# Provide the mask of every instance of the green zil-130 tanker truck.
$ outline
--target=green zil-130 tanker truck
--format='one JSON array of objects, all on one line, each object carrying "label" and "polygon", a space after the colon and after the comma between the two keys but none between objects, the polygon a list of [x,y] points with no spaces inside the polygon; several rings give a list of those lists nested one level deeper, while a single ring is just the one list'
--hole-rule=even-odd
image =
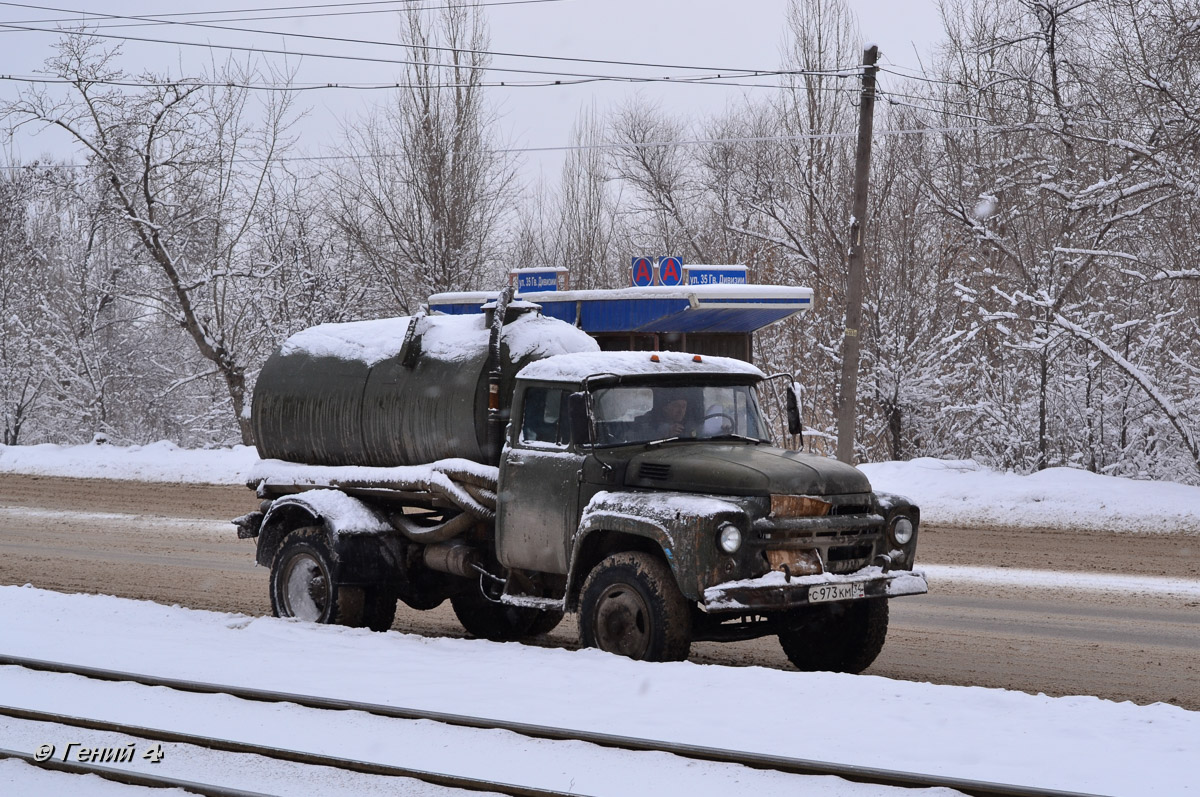
[{"label": "green zil-130 tanker truck", "polygon": [[800,432],[797,393],[789,377],[776,383],[752,364],[731,358],[662,351],[603,351],[589,335],[505,294],[484,313],[409,317],[317,326],[294,335],[268,360],[257,381],[251,415],[261,460],[248,482],[262,500],[261,510],[236,520],[239,536],[256,540],[256,562],[270,569],[270,600],[276,616],[384,630],[393,624],[398,600],[418,611],[449,602],[467,632],[491,640],[518,640],[546,633],[568,612],[577,612],[581,644],[643,660],[683,660],[695,640],[730,641],[776,635],[791,663],[803,670],[863,671],[885,642],[889,598],[927,592],[926,580],[913,568],[920,512],[903,498],[873,492],[863,472],[841,462],[775,445],[763,409],[774,398],[793,435]]}]

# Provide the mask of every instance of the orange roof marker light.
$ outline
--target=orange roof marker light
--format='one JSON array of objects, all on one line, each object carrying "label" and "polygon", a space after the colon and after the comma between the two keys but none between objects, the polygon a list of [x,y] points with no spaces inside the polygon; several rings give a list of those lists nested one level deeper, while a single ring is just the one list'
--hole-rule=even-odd
[{"label": "orange roof marker light", "polygon": [[701,356],[697,354],[693,358],[693,362],[697,362],[698,363],[702,362],[702,360]]},{"label": "orange roof marker light", "polygon": [[655,363],[660,362],[660,357],[656,354],[652,354],[650,357],[650,361]]}]

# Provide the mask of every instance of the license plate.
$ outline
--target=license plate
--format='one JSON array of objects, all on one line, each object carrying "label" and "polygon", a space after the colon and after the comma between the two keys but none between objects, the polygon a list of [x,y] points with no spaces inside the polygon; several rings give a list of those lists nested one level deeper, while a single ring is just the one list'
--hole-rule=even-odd
[{"label": "license plate", "polygon": [[808,597],[810,603],[812,603],[865,598],[865,587],[859,583],[848,583],[844,584],[833,584],[815,585],[809,588]]}]

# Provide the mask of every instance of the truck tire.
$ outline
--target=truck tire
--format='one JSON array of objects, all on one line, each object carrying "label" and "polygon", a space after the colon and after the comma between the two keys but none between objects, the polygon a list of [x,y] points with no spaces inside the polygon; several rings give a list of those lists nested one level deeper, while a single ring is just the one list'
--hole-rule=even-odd
[{"label": "truck tire", "polygon": [[682,595],[668,566],[656,556],[642,552],[625,552],[612,555],[601,561],[588,575],[581,592],[579,621],[581,644],[639,660],[654,661],[677,661],[686,659],[691,645],[691,616],[687,599]]},{"label": "truck tire", "polygon": [[399,597],[406,605],[415,610],[422,611],[428,611],[436,608],[442,604],[445,599],[440,595],[433,595],[422,593],[416,594],[403,594]]},{"label": "truck tire", "polygon": [[526,632],[525,638],[533,638],[547,634],[552,631],[560,624],[564,617],[564,612],[560,611],[546,610],[533,610],[536,615]]},{"label": "truck tire", "polygon": [[364,625],[365,590],[359,587],[349,587],[337,584],[333,578],[334,567],[328,537],[321,527],[303,527],[287,534],[276,553],[272,562],[270,579],[270,598],[273,611],[276,617],[292,617],[318,623],[360,627]]},{"label": "truck tire", "polygon": [[389,630],[395,621],[398,599],[395,592],[385,587],[375,587],[364,590],[362,621],[361,625],[373,631],[382,632]]},{"label": "truck tire", "polygon": [[564,616],[562,612],[510,606],[489,600],[479,589],[472,589],[451,597],[451,604],[455,614],[464,628],[473,636],[494,641],[513,641],[535,637],[547,633],[559,624]]},{"label": "truck tire", "polygon": [[807,607],[792,613],[789,620],[796,621],[798,628],[779,633],[779,640],[785,654],[794,666],[803,671],[830,671],[857,674],[865,670],[876,658],[884,645],[888,624],[888,604],[886,599],[879,598]]}]

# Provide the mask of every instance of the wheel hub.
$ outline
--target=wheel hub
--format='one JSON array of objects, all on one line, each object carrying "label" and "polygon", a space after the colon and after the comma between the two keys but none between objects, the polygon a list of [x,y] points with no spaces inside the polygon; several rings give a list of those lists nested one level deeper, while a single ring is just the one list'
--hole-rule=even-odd
[{"label": "wheel hub", "polygon": [[648,606],[637,592],[623,587],[610,589],[599,602],[596,611],[597,644],[600,649],[633,658],[641,658],[648,648],[650,640],[649,611]]},{"label": "wheel hub", "polygon": [[288,566],[285,581],[285,598],[290,616],[309,621],[317,621],[321,620],[329,604],[330,596],[330,586],[324,572],[315,559],[306,555],[295,556]]}]

